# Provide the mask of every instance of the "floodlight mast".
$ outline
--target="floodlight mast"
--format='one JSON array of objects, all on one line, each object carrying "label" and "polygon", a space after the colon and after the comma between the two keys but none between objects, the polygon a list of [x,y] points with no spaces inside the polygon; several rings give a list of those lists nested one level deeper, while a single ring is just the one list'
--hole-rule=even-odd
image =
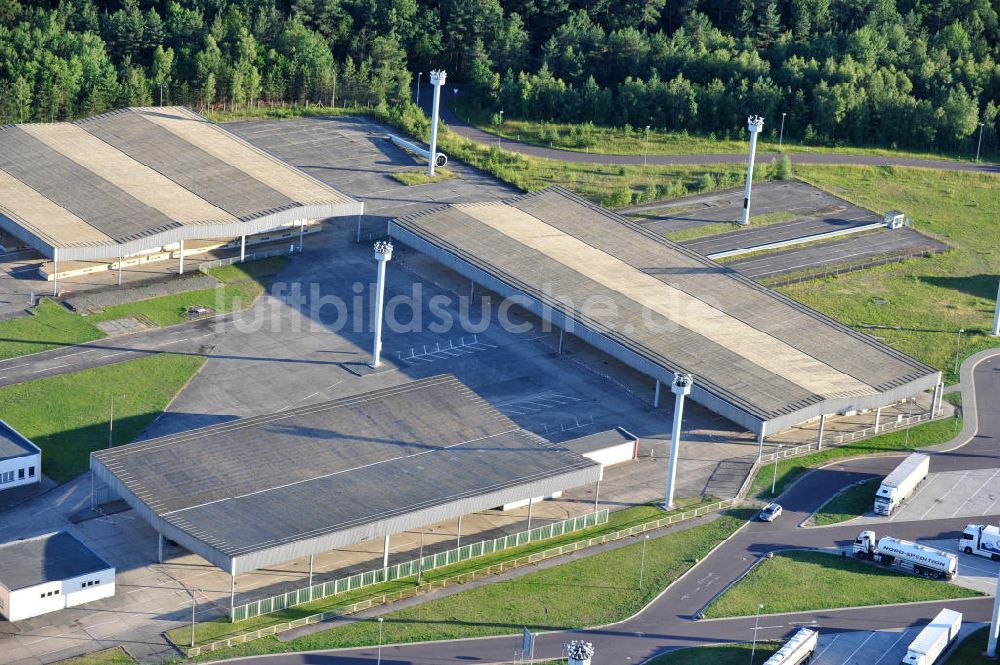
[{"label": "floodlight mast", "polygon": [[745,225],[749,225],[749,204],[751,192],[753,170],[754,166],[757,137],[763,127],[764,121],[761,116],[750,116],[748,119],[748,129],[750,132],[750,143],[747,174],[741,224]]},{"label": "floodlight mast", "polygon": [[382,344],[381,333],[384,304],[384,293],[386,264],[392,257],[393,246],[390,241],[382,240],[374,243],[374,255],[378,264],[377,273],[376,300],[373,316],[374,340],[373,344],[372,359],[369,364],[373,368],[378,368],[380,364],[380,357]]},{"label": "floodlight mast", "polygon": [[[433,98],[431,120],[430,149],[430,154],[433,158],[437,153],[436,146],[439,117],[440,97],[441,88],[446,81],[446,70],[431,70],[429,78],[433,88]],[[428,160],[428,168],[427,173],[429,177],[435,175],[435,159],[432,158]]]},{"label": "floodlight mast", "polygon": [[693,379],[690,374],[675,373],[671,389],[675,396],[675,403],[671,442],[671,448],[668,463],[668,474],[666,484],[664,510],[670,510],[674,508],[674,495],[682,419],[683,415],[684,399],[691,391]]}]

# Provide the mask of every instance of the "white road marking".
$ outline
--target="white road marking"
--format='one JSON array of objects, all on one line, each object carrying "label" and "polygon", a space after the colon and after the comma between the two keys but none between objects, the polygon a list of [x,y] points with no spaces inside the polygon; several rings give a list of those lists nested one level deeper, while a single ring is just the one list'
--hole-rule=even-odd
[{"label": "white road marking", "polygon": [[66,364],[34,370],[32,373],[39,373],[52,370],[71,366],[71,362]]},{"label": "white road marking", "polygon": [[821,652],[815,656],[814,662],[819,660],[826,652],[826,651],[830,649],[840,636],[841,635],[835,635],[831,640]]},{"label": "white road marking", "polygon": [[966,504],[977,496],[979,492],[983,490],[1000,472],[998,468],[987,480],[983,482],[981,486],[968,496],[952,514],[951,517],[957,516],[958,514]]},{"label": "white road marking", "polygon": [[943,501],[956,487],[960,486],[965,479],[970,474],[967,472],[943,494],[937,499],[936,503],[931,505],[920,517],[922,519],[929,513],[937,507],[937,503],[943,503]]},{"label": "white road marking", "polygon": [[872,631],[870,635],[843,661],[845,665],[850,662],[851,658],[853,658],[864,646],[867,642],[873,638],[877,633],[876,631]]},{"label": "white road marking", "polygon": [[899,638],[892,643],[885,651],[884,655],[873,665],[879,665],[890,653],[893,648],[902,640],[907,636],[910,631],[910,628],[901,634]]}]

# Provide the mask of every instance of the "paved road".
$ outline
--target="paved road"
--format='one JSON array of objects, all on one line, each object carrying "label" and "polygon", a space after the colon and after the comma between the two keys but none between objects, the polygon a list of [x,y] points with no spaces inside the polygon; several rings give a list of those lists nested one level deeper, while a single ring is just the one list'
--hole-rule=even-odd
[{"label": "paved road", "polygon": [[[786,513],[777,523],[749,523],[663,593],[641,613],[618,624],[581,631],[560,631],[541,635],[536,642],[536,658],[558,658],[565,643],[577,637],[593,642],[602,662],[638,663],[671,648],[751,639],[754,619],[742,618],[694,622],[692,618],[729,581],[737,578],[763,553],[785,547],[843,547],[852,541],[859,527],[849,526],[803,529],[795,526],[820,506],[836,491],[858,480],[887,472],[898,463],[898,455],[848,461],[812,473],[806,482],[797,483],[781,497]],[[966,621],[989,621],[992,598],[975,598],[967,600],[761,616],[759,640],[784,637],[802,625],[817,625],[825,631],[890,629],[908,626],[927,620],[945,605],[963,612]],[[980,362],[973,372],[978,416],[978,431],[967,444],[954,451],[937,453],[932,457],[931,472],[997,467],[1000,452],[1000,355]],[[520,637],[506,637],[391,646],[382,648],[381,662],[391,665],[445,665],[512,662]],[[379,658],[374,647],[313,653],[295,653],[245,659],[245,665],[305,665],[371,663]],[[892,535],[905,538],[956,538],[965,518],[892,523]],[[1000,515],[987,515],[983,518],[995,523]]]},{"label": "paved road", "polygon": [[[646,159],[641,155],[620,155],[587,153],[549,148],[502,139],[501,144],[504,149],[522,154],[544,158],[581,163],[624,165],[700,165],[746,163],[746,154],[650,155]],[[794,164],[842,164],[908,166],[960,171],[975,171],[1000,174],[1000,164],[951,161],[946,160],[825,153],[792,153],[787,153]],[[441,117],[451,130],[462,136],[485,145],[496,145],[498,136],[472,126],[453,112],[452,88],[444,87],[442,91]],[[757,156],[758,162],[764,163],[778,157],[777,153],[760,152]],[[427,85],[422,106],[426,113],[430,114],[430,91]]]},{"label": "paved road", "polygon": [[215,326],[231,315],[218,318],[205,319],[166,328],[156,328],[141,332],[102,339],[76,345],[61,347],[29,355],[0,360],[0,387],[54,375],[116,363],[159,352],[189,353],[201,355],[209,353],[217,340]]}]

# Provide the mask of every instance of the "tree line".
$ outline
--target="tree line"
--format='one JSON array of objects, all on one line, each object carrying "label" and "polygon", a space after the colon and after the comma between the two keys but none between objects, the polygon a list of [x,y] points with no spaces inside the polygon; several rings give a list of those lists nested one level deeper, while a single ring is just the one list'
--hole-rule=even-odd
[{"label": "tree line", "polygon": [[410,98],[414,72],[441,66],[470,93],[474,104],[525,119],[641,126],[734,136],[743,134],[748,113],[763,114],[774,132],[783,113],[788,117],[786,134],[806,141],[967,150],[984,123],[984,149],[995,150],[1000,106],[1000,18],[989,0],[664,0],[0,0],[0,113],[4,122],[68,120],[125,105],[186,104],[201,108],[222,104],[240,107],[282,102],[390,107]]}]

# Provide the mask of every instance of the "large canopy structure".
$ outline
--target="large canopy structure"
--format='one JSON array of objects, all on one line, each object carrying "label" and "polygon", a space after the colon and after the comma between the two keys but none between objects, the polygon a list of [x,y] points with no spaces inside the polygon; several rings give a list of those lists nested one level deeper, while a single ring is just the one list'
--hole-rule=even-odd
[{"label": "large canopy structure", "polygon": [[451,375],[444,375],[372,392],[258,417],[248,418],[93,453],[91,471],[148,521],[156,531],[233,575],[378,537],[599,481],[601,466],[520,428]]},{"label": "large canopy structure", "polygon": [[692,399],[763,436],[822,415],[883,406],[938,385],[940,372],[706,258],[557,187],[494,203],[449,205],[393,220],[388,228],[392,236],[504,297],[516,297],[521,305],[650,377],[669,384],[675,371],[694,375]]},{"label": "large canopy structure", "polygon": [[363,205],[183,107],[127,108],[70,123],[6,125],[0,128],[0,227],[54,260],[87,260],[122,257],[189,239],[232,238],[270,231],[302,220],[361,215]]}]

